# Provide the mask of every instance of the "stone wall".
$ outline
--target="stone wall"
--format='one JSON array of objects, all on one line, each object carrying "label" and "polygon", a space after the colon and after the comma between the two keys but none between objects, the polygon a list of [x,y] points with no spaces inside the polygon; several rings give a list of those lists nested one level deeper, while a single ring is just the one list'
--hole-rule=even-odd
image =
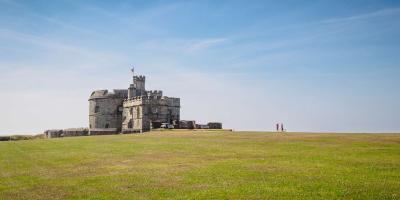
[{"label": "stone wall", "polygon": [[81,136],[85,136],[89,135],[89,129],[87,128],[70,128],[68,129],[63,129],[65,130],[60,129],[46,130],[44,133],[45,137],[48,138],[53,138],[66,137]]},{"label": "stone wall", "polygon": [[208,125],[210,129],[222,129],[222,123],[218,122],[210,122],[206,125]]},{"label": "stone wall", "polygon": [[116,128],[96,128],[94,129],[90,129],[89,135],[109,135],[118,134],[121,132]]},{"label": "stone wall", "polygon": [[124,101],[123,106],[124,107],[123,116],[122,128],[123,132],[141,132],[150,131],[153,126],[158,125],[162,123],[178,123],[180,116],[180,98],[175,98],[156,96],[142,96],[140,97],[136,97],[130,100]]},{"label": "stone wall", "polygon": [[182,129],[194,129],[196,128],[196,124],[194,120],[183,120],[179,121],[179,128]]},{"label": "stone wall", "polygon": [[124,99],[126,99],[128,95],[128,90],[113,90],[111,93],[107,90],[99,90],[93,92],[89,99],[89,129],[105,129],[109,128],[113,129],[117,129],[118,132],[121,131],[123,106],[122,106]]},{"label": "stone wall", "polygon": [[208,125],[204,124],[196,124],[196,129],[209,129],[210,127]]},{"label": "stone wall", "polygon": [[61,129],[53,129],[51,130],[46,130],[44,133],[47,139],[48,138],[56,138],[65,136],[63,134],[63,130]]},{"label": "stone wall", "polygon": [[71,128],[67,129],[64,129],[63,131],[63,135],[64,137],[81,136],[88,136],[89,134],[89,129],[87,128]]}]

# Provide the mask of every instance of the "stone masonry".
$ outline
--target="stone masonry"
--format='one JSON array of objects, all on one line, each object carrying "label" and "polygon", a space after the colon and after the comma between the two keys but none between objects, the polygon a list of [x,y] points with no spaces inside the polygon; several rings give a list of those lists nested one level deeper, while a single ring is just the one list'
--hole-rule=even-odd
[{"label": "stone masonry", "polygon": [[146,90],[145,84],[146,82],[146,77],[141,75],[135,75],[132,68],[132,82],[127,89],[101,90],[93,91],[88,99],[89,103],[89,128],[56,129],[45,131],[45,136],[49,138],[60,137],[83,136],[94,135],[106,135],[122,133],[138,133],[150,131],[151,129],[164,128],[199,129],[222,129],[222,123],[216,122],[211,122],[207,124],[198,124],[193,120],[180,120],[180,98],[163,96],[162,90]]},{"label": "stone masonry", "polygon": [[176,98],[163,96],[162,91],[147,91],[145,87],[145,76],[137,76],[133,74],[133,80],[128,89],[113,90],[112,92],[105,90],[93,91],[89,99],[89,129],[90,135],[98,135],[123,132],[121,133],[144,132],[149,131],[153,128],[159,128],[162,123],[177,124],[179,123],[180,115],[180,99]]}]

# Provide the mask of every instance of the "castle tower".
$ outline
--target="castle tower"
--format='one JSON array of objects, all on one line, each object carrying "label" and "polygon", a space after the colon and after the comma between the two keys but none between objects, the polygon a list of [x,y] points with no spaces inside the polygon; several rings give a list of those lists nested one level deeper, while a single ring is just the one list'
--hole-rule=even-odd
[{"label": "castle tower", "polygon": [[93,91],[89,99],[89,127],[90,135],[107,134],[112,134],[117,133],[121,131],[122,122],[123,102],[127,97],[128,90],[114,90],[109,92],[108,90],[101,90]]},{"label": "castle tower", "polygon": [[144,95],[145,93],[145,76],[141,76],[141,75],[139,76],[134,76],[133,85],[140,94],[140,95]]},{"label": "castle tower", "polygon": [[145,84],[145,76],[140,76],[142,75],[136,76],[135,77],[134,70],[132,67],[133,82],[130,86],[128,90],[128,98],[131,99],[137,96],[139,96],[146,95]]}]

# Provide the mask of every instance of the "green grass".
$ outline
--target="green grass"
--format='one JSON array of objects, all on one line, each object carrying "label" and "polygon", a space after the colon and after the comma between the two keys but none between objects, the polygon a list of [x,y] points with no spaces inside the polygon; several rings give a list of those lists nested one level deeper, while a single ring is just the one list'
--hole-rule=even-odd
[{"label": "green grass", "polygon": [[163,131],[143,134],[82,137],[20,141],[0,142],[0,199],[167,199],[386,199],[400,199],[400,134],[323,134],[289,133],[282,134],[270,133],[232,132],[219,132]]}]

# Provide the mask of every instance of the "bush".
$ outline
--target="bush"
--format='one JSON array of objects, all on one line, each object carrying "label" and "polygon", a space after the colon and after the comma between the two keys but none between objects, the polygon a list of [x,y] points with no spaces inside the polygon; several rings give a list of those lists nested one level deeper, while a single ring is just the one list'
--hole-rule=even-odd
[{"label": "bush", "polygon": [[7,141],[11,140],[11,136],[0,136],[0,141]]}]

